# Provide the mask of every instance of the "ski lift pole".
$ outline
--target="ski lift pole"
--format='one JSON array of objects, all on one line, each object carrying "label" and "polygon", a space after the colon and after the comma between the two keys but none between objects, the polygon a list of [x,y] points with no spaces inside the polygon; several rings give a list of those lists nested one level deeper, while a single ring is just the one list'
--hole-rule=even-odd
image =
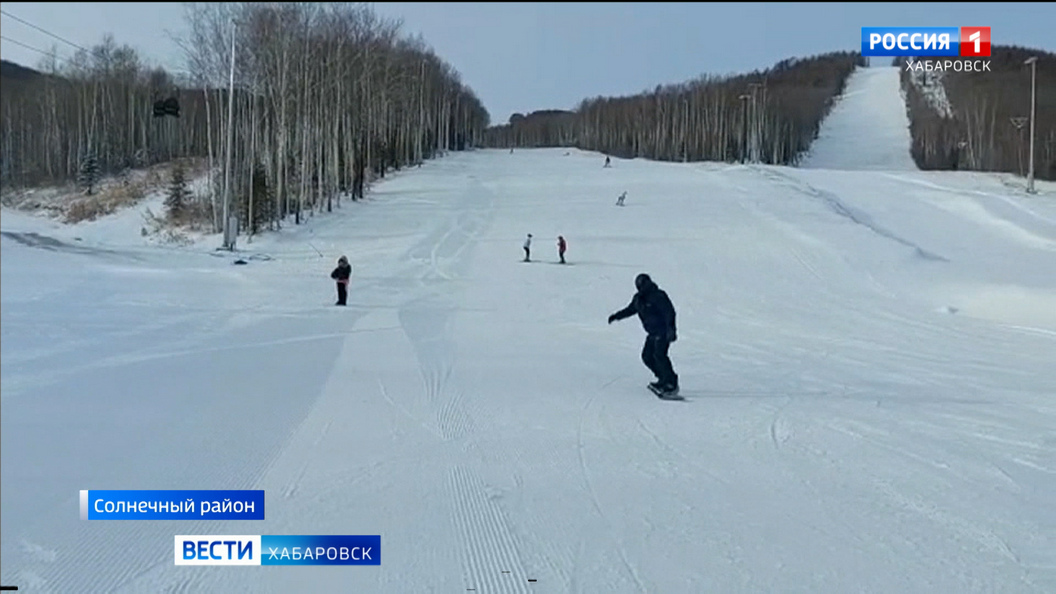
[{"label": "ski lift pole", "polygon": [[234,240],[230,214],[231,208],[231,151],[234,145],[234,26],[235,26],[233,17],[231,23],[231,69],[227,92],[227,154],[224,166],[224,248],[234,250]]}]

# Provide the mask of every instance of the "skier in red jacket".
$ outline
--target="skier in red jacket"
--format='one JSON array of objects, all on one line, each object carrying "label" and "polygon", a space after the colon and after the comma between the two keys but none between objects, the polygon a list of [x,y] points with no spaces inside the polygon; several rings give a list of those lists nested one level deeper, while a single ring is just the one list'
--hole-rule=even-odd
[{"label": "skier in red jacket", "polygon": [[564,255],[567,248],[567,244],[563,236],[558,236],[558,242],[557,242],[560,261],[562,264],[566,263]]}]

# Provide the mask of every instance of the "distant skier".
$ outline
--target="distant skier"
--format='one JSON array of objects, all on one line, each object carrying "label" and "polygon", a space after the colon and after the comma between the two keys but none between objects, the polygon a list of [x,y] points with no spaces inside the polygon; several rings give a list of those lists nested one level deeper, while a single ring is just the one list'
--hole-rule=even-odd
[{"label": "distant skier", "polygon": [[627,192],[625,190],[618,198],[616,202],[617,207],[618,206],[624,206],[624,202],[626,197]]},{"label": "distant skier", "polygon": [[643,273],[636,276],[635,283],[637,291],[628,306],[617,312],[610,315],[608,319],[609,324],[637,314],[647,334],[641,355],[642,361],[657,376],[657,381],[649,384],[649,388],[659,396],[666,397],[678,396],[679,382],[668,355],[669,346],[677,340],[675,309],[667,294],[654,283],[648,274]]},{"label": "distant skier", "polygon": [[352,268],[345,256],[341,256],[338,260],[338,265],[332,272],[330,276],[336,281],[338,298],[336,305],[343,306],[347,306],[347,289],[352,272]]},{"label": "distant skier", "polygon": [[559,235],[557,243],[560,263],[564,264],[566,263],[564,255],[567,249],[567,243],[563,236]]},{"label": "distant skier", "polygon": [[609,156],[606,156],[604,167],[605,168],[609,168],[611,165],[611,161]]},{"label": "distant skier", "polygon": [[523,247],[525,253],[525,257],[524,262],[530,262],[530,251],[532,238],[532,234],[528,233],[525,241]]}]

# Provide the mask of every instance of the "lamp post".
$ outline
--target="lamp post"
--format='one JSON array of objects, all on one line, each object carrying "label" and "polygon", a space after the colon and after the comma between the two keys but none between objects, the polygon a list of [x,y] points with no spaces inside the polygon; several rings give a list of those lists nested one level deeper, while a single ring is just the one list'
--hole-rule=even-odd
[{"label": "lamp post", "polygon": [[738,96],[742,103],[742,139],[740,160],[742,164],[745,163],[747,155],[747,147],[748,101],[751,95],[745,94]]},{"label": "lamp post", "polygon": [[756,92],[759,88],[763,87],[763,83],[749,83],[750,92],[751,114],[752,121],[751,124],[751,161],[754,163],[759,161],[759,124],[759,101]]},{"label": "lamp post", "polygon": [[236,23],[232,19],[231,26],[231,54],[229,84],[227,144],[225,168],[225,182],[223,202],[223,248],[233,251],[235,243],[234,238],[234,231],[231,227],[230,207],[231,199],[231,171],[234,123],[233,118],[234,113],[233,102],[236,44]]},{"label": "lamp post", "polygon": [[1031,65],[1031,101],[1030,124],[1030,139],[1029,146],[1027,192],[1032,194],[1036,192],[1034,181],[1035,172],[1034,167],[1035,118],[1036,73],[1037,55],[1025,60],[1024,65]]}]

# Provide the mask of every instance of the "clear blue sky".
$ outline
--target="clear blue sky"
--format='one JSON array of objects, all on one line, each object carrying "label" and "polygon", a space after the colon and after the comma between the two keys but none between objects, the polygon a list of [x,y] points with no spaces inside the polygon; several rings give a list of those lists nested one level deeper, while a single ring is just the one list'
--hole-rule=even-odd
[{"label": "clear blue sky", "polygon": [[[730,74],[765,68],[783,59],[841,50],[858,50],[861,26],[990,26],[995,44],[1011,44],[1056,51],[1056,3],[985,3],[597,3],[373,3],[378,14],[403,18],[406,33],[422,33],[438,54],[454,66],[481,98],[496,124],[507,121],[511,113],[551,108],[572,109],[581,99],[601,95],[627,95],[663,84],[680,82],[705,74]],[[86,48],[112,32],[117,42],[134,46],[150,61],[174,68],[184,68],[182,53],[166,34],[184,31],[183,10],[179,3],[58,3],[2,2],[3,10]],[[70,56],[75,48],[0,14],[0,29],[5,37],[45,51],[55,45],[60,56]],[[5,39],[0,44],[2,58],[29,66],[36,65],[41,55]]]}]

